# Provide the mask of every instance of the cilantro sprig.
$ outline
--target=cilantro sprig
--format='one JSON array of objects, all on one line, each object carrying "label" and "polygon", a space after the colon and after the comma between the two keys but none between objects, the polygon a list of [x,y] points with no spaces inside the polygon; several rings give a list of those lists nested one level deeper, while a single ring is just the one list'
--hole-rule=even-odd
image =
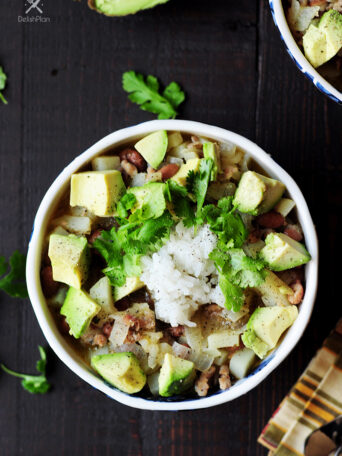
[{"label": "cilantro sprig", "polygon": [[8,369],[5,365],[1,364],[1,368],[8,374],[22,379],[21,383],[24,389],[33,394],[45,394],[49,390],[51,386],[46,377],[46,365],[47,361],[46,357],[46,353],[43,347],[39,346],[39,350],[41,358],[36,364],[36,368],[41,375],[31,375],[19,373]]},{"label": "cilantro sprig", "polygon": [[123,88],[129,95],[129,99],[134,103],[138,104],[142,110],[150,112],[158,115],[158,119],[167,119],[174,118],[178,115],[177,108],[185,99],[185,94],[176,82],[171,82],[160,95],[160,86],[158,80],[155,76],[149,75],[145,78],[142,74],[132,71],[128,71],[123,74],[122,83]]},{"label": "cilantro sprig", "polygon": [[211,172],[213,168],[214,163],[212,159],[201,159],[199,171],[189,171],[186,181],[187,187],[188,192],[193,194],[195,198],[197,203],[197,207],[196,216],[199,217],[201,213],[202,208],[204,204],[211,176]]},{"label": "cilantro sprig", "polygon": [[0,65],[0,99],[4,104],[8,104],[7,100],[5,98],[2,93],[2,92],[5,88],[7,79],[7,76],[3,70],[3,69]]},{"label": "cilantro sprig", "polygon": [[120,220],[123,224],[118,228],[114,227],[109,231],[102,231],[101,236],[95,240],[93,246],[103,257],[107,263],[107,267],[103,271],[109,278],[113,286],[124,286],[127,277],[138,276],[141,274],[140,260],[141,256],[155,251],[159,249],[165,240],[169,237],[171,228],[175,223],[170,214],[166,212],[158,218],[153,218],[140,222],[131,223]]},{"label": "cilantro sprig", "polygon": [[[2,290],[12,297],[20,298],[24,298],[28,297],[25,275],[26,259],[26,255],[21,254],[19,251],[15,251],[10,258],[9,265],[6,261],[5,257],[0,256],[0,277],[5,276],[0,279],[0,289]],[[8,269],[10,265],[10,271],[5,275]]]},{"label": "cilantro sprig", "polygon": [[231,248],[224,251],[217,248],[210,253],[209,258],[213,260],[219,272],[219,284],[222,292],[225,298],[225,305],[227,309],[236,312],[240,310],[244,303],[243,289],[250,287],[255,287],[260,285],[265,279],[267,273],[264,267],[264,263],[259,259],[252,258],[246,255],[242,248]]}]

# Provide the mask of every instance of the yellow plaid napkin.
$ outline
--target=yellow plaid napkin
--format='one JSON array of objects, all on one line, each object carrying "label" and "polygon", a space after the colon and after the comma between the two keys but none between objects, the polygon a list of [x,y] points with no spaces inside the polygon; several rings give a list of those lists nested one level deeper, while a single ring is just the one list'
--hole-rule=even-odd
[{"label": "yellow plaid napkin", "polygon": [[270,455],[279,456],[288,456],[303,455],[305,438],[314,430],[342,413],[342,319],[334,330],[333,330],[297,382],[275,412],[257,441],[271,450]]}]

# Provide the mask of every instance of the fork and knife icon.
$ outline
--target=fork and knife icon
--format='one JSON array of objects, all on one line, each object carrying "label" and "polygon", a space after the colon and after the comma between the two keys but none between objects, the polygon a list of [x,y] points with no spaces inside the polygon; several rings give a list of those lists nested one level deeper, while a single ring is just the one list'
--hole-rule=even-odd
[{"label": "fork and knife icon", "polygon": [[39,6],[38,6],[41,1],[42,0],[27,0],[27,1],[30,5],[30,6],[25,13],[26,14],[28,14],[32,9],[36,9],[41,15],[43,12]]}]

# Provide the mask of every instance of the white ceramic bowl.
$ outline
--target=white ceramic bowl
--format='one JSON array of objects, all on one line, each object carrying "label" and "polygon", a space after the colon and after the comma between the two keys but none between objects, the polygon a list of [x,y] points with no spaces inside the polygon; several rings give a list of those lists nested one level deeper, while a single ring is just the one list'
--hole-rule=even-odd
[{"label": "white ceramic bowl", "polygon": [[317,70],[310,64],[297,44],[291,32],[287,22],[282,2],[282,0],[269,0],[271,10],[274,21],[279,30],[282,39],[290,56],[293,60],[301,72],[312,81],[316,88],[326,95],[335,102],[342,104],[342,93],[338,90],[319,74]]},{"label": "white ceramic bowl", "polygon": [[[284,359],[291,351],[301,337],[308,323],[313,307],[316,293],[318,264],[318,244],[314,226],[307,205],[301,192],[294,180],[261,149],[257,145],[245,138],[229,131],[200,123],[181,120],[155,120],[117,131],[105,137],[72,161],[60,174],[49,189],[42,201],[37,213],[28,252],[26,273],[29,295],[39,323],[48,342],[59,358],[76,374],[91,385],[117,401],[136,408],[152,410],[180,410],[204,408],[224,403],[240,396],[251,390],[269,375]],[[110,386],[88,367],[71,347],[60,333],[48,308],[40,285],[40,273],[41,257],[44,235],[50,218],[61,196],[69,184],[70,176],[95,156],[110,147],[134,141],[142,136],[160,129],[187,132],[221,141],[229,141],[237,145],[253,157],[269,175],[278,179],[284,183],[297,206],[299,219],[304,232],[307,247],[312,256],[312,260],[306,267],[306,291],[304,300],[301,305],[298,318],[288,332],[279,347],[272,353],[246,378],[239,381],[229,389],[206,397],[175,402],[155,401],[125,394]]]}]

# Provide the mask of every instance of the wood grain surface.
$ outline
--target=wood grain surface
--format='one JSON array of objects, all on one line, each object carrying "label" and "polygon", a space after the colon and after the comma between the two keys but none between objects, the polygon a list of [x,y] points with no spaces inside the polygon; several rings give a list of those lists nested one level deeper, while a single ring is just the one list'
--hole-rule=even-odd
[{"label": "wood grain surface", "polygon": [[[341,239],[342,113],[341,108],[320,94],[296,68],[288,56],[273,23],[266,0],[215,1],[195,0],[172,0],[166,5],[128,18],[108,19],[88,10],[84,1],[62,0],[44,0],[41,5],[48,23],[18,23],[18,16],[24,15],[24,0],[0,1],[0,62],[10,77],[6,94],[9,106],[0,106],[0,253],[8,256],[15,248],[25,252],[38,205],[51,182],[72,159],[103,136],[117,129],[154,118],[130,103],[121,88],[121,74],[129,69],[157,75],[164,84],[177,80],[187,92],[187,100],[181,111],[181,118],[201,121],[233,130],[255,141],[268,152],[297,180],[310,206],[320,239],[320,271],[319,294],[313,317],[303,338],[283,364],[252,392],[228,404],[206,410],[178,413],[138,411],[118,404],[93,389],[78,378],[49,351],[49,378],[55,387],[46,396],[32,396],[23,390],[18,380],[0,373],[0,454],[4,456],[77,455],[178,456],[203,455],[258,456],[268,454],[255,441],[265,423],[342,313],[341,297]],[[33,373],[38,355],[37,345],[46,343],[28,301],[13,300],[0,295],[0,360],[14,369]]]}]

